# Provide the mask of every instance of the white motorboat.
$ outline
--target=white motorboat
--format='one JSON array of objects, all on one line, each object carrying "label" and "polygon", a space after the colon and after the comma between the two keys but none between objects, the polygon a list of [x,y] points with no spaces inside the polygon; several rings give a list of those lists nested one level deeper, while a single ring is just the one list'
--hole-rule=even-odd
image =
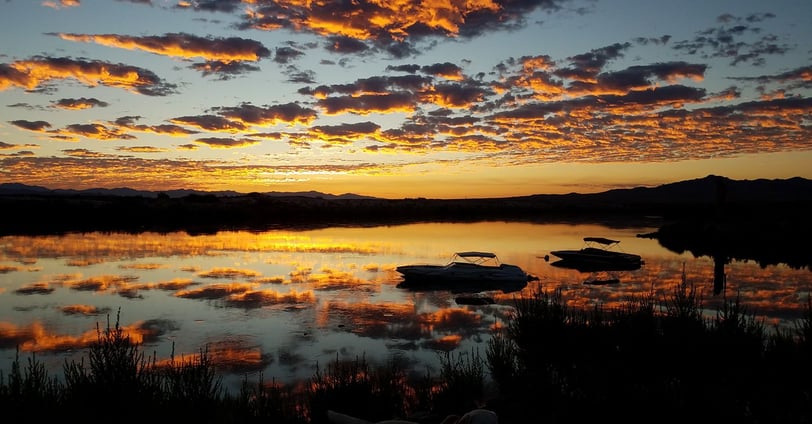
[{"label": "white motorboat", "polygon": [[497,285],[501,284],[526,285],[531,278],[523,269],[515,265],[502,263],[494,253],[475,251],[455,252],[450,260],[446,265],[430,264],[399,265],[396,269],[405,278],[401,286],[418,288],[422,286],[445,285],[452,285],[459,288],[463,288],[467,285],[479,286],[483,284]]}]

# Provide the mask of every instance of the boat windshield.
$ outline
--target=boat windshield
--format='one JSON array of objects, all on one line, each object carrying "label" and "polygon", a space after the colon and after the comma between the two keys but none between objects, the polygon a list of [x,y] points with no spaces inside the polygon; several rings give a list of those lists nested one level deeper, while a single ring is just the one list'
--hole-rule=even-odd
[{"label": "boat windshield", "polygon": [[454,254],[450,262],[455,263],[472,264],[486,266],[500,266],[499,260],[495,254],[488,252],[482,252],[471,251],[467,252],[458,252]]},{"label": "boat windshield", "polygon": [[605,245],[610,245],[619,243],[619,241],[601,237],[586,237],[582,240],[587,243],[597,243]]}]

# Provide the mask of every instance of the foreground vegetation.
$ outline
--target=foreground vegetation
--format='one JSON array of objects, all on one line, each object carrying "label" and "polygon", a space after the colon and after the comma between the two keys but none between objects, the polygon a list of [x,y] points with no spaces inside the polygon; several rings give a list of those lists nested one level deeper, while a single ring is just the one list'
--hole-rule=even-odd
[{"label": "foreground vegetation", "polygon": [[34,419],[92,419],[131,422],[146,420],[231,423],[245,422],[324,423],[328,409],[374,421],[401,418],[427,423],[438,423],[448,414],[459,414],[481,405],[497,412],[501,423],[549,423],[611,420],[668,422],[809,423],[812,419],[812,301],[807,297],[804,315],[792,329],[769,329],[734,298],[726,302],[712,319],[707,318],[695,289],[684,281],[667,298],[659,299],[652,295],[629,300],[621,309],[570,310],[558,291],[540,292],[529,298],[516,299],[513,319],[490,339],[484,358],[476,352],[443,355],[440,375],[413,376],[401,363],[373,365],[360,358],[353,361],[333,361],[301,385],[288,387],[259,380],[253,383],[246,380],[238,394],[224,392],[215,368],[205,349],[193,358],[160,361],[145,356],[116,323],[98,331],[98,338],[81,361],[64,363],[64,380],[49,375],[34,354],[22,365],[18,356],[7,375],[0,373],[0,408]]}]

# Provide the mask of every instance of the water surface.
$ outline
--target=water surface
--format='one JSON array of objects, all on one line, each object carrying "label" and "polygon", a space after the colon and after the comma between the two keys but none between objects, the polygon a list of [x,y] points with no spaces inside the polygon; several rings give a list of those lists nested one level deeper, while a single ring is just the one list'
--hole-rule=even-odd
[{"label": "water surface", "polygon": [[[203,235],[181,233],[92,233],[45,236],[0,236],[0,370],[7,374],[18,346],[23,358],[33,352],[57,374],[65,360],[85,355],[84,347],[96,339],[97,326],[103,328],[120,313],[120,324],[158,360],[195,354],[207,348],[230,387],[259,375],[281,382],[303,381],[331,360],[361,358],[377,363],[396,357],[414,366],[416,372],[438,374],[438,352],[485,353],[489,335],[509,317],[514,299],[542,290],[560,289],[572,307],[614,306],[651,292],[664,299],[684,279],[696,286],[711,318],[720,302],[735,296],[768,325],[794,326],[812,288],[812,272],[780,265],[763,267],[751,261],[725,264],[726,285],[722,293],[714,293],[714,259],[670,252],[651,239],[636,237],[657,229],[651,226],[616,228],[593,224],[541,224],[506,222],[474,223],[430,223],[362,228],[337,227],[313,230],[240,231]],[[455,251],[477,250],[495,252],[503,262],[516,264],[538,278],[522,288],[476,293],[496,301],[489,305],[465,305],[454,291],[411,291],[398,287],[397,265],[411,263],[445,263]],[[642,255],[645,263],[640,270],[593,273],[555,267],[545,258],[553,249],[580,248],[586,235],[619,239],[621,250]],[[594,280],[617,280],[617,284],[589,285]]]}]

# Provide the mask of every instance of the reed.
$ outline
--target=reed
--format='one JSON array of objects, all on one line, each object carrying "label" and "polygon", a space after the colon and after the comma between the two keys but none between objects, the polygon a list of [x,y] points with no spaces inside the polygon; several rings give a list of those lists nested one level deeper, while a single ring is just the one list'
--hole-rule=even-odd
[{"label": "reed", "polygon": [[[541,291],[515,301],[515,311],[505,326],[490,338],[484,359],[476,352],[442,352],[440,375],[413,375],[403,363],[394,359],[385,364],[371,364],[363,357],[350,361],[336,359],[317,370],[314,376],[303,384],[288,386],[265,382],[261,374],[256,384],[245,381],[239,394],[224,393],[215,366],[205,348],[193,357],[158,362],[154,355],[146,357],[140,345],[131,341],[118,324],[108,321],[106,329],[97,328],[98,340],[89,347],[87,357],[64,364],[64,382],[50,375],[34,352],[24,364],[17,353],[8,374],[0,373],[0,408],[24,412],[32,419],[85,419],[100,411],[111,411],[117,421],[132,422],[153,419],[221,423],[262,422],[310,424],[327,422],[326,411],[331,409],[371,421],[397,418],[437,424],[448,414],[460,414],[477,406],[496,410],[500,423],[544,422],[549,423],[618,419],[628,422],[680,422],[701,417],[706,421],[808,423],[812,417],[812,299],[806,298],[805,313],[794,327],[769,331],[737,297],[726,301],[712,318],[703,317],[702,299],[684,279],[667,298],[656,299],[653,294],[630,299],[615,310],[599,306],[587,311],[569,309],[559,290]],[[486,389],[489,381],[496,387],[492,393]]]}]

